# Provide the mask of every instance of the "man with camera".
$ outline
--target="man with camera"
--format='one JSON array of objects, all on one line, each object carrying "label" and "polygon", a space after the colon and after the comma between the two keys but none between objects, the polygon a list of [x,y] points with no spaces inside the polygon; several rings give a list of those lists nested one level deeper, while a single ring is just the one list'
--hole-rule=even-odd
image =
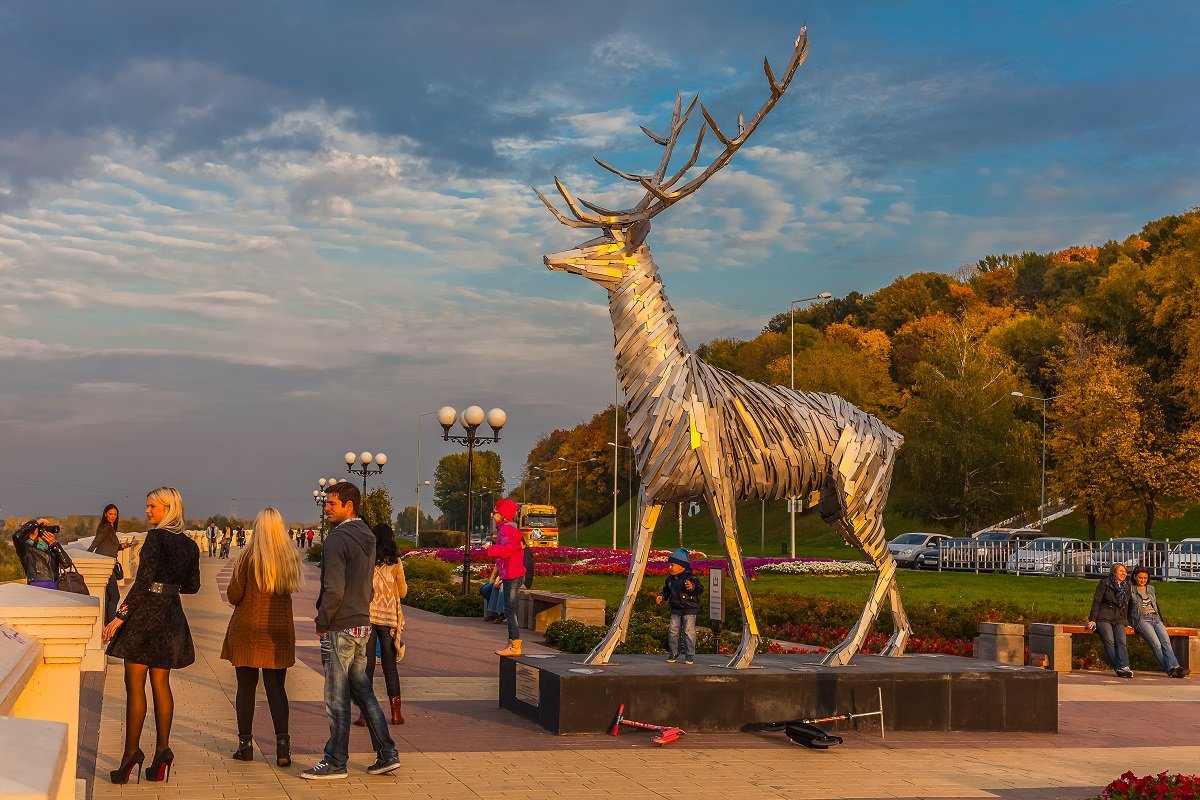
[{"label": "man with camera", "polygon": [[58,578],[60,569],[74,566],[70,558],[57,541],[55,535],[59,533],[61,526],[49,524],[47,518],[39,518],[25,523],[13,535],[13,543],[26,575],[28,585],[52,589],[58,589]]}]

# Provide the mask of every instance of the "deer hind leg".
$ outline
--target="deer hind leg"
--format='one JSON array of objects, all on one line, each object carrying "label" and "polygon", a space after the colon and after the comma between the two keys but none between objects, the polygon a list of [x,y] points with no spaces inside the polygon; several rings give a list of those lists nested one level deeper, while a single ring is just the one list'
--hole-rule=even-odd
[{"label": "deer hind leg", "polygon": [[637,530],[631,553],[631,563],[624,594],[611,626],[604,637],[584,660],[585,664],[607,664],[618,643],[623,640],[630,618],[637,592],[641,586],[651,546],[652,537],[662,506],[651,503],[644,493],[639,494],[639,510]]},{"label": "deer hind leg", "polygon": [[882,517],[892,470],[891,460],[882,464],[878,458],[869,458],[849,466],[849,479],[835,467],[831,481],[836,485],[825,490],[837,493],[832,497],[822,497],[822,507],[836,503],[842,510],[831,521],[849,542],[870,558],[878,570],[878,576],[859,619],[849,632],[846,639],[831,650],[821,663],[832,666],[843,666],[859,651],[872,629],[885,597],[889,600],[893,621],[893,633],[881,654],[892,656],[902,654],[912,631],[901,601],[896,581],[897,566],[887,547]]},{"label": "deer hind leg", "polygon": [[708,503],[719,531],[723,534],[724,546],[738,601],[742,612],[743,622],[740,645],[733,658],[726,666],[730,668],[741,669],[748,668],[754,657],[761,637],[754,614],[739,542],[736,520],[736,509],[731,489],[721,486],[710,488]]}]

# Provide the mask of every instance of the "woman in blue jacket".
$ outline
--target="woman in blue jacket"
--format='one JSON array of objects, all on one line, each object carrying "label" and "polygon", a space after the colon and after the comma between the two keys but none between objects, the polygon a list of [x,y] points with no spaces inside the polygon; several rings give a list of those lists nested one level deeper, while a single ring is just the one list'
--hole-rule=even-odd
[{"label": "woman in blue jacket", "polygon": [[1150,574],[1147,568],[1140,566],[1134,569],[1132,576],[1134,585],[1130,596],[1129,615],[1130,624],[1145,641],[1168,676],[1175,678],[1184,678],[1189,672],[1181,667],[1173,651],[1168,633],[1161,615],[1154,588],[1149,583]]}]

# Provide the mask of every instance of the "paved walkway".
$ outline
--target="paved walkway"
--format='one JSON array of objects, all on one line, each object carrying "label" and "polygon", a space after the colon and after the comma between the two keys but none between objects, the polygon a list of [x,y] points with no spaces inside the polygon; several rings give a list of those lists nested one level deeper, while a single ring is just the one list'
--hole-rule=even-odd
[{"label": "paved walkway", "polygon": [[[410,609],[405,637],[408,655],[401,667],[406,725],[391,727],[405,766],[386,776],[368,776],[363,769],[375,759],[365,729],[352,728],[349,780],[307,783],[297,773],[319,759],[328,731],[323,709],[319,654],[311,620],[317,570],[308,568],[309,583],[295,601],[299,662],[288,674],[294,765],[285,769],[274,767],[274,736],[261,688],[254,733],[262,749],[253,763],[228,758],[236,743],[234,670],[217,656],[230,612],[222,594],[231,562],[202,557],[203,589],[184,601],[198,651],[197,663],[172,675],[176,709],[171,745],[177,757],[170,782],[111,786],[107,772],[117,766],[123,742],[124,693],[120,663],[111,660],[107,672],[84,682],[80,776],[88,779],[88,797],[272,800],[289,798],[577,798],[581,797],[660,798],[1003,798],[1007,800],[1085,799],[1128,768],[1140,774],[1174,771],[1194,772],[1200,762],[1200,680],[1177,681],[1146,672],[1127,682],[1097,674],[1066,676],[1061,683],[1059,734],[887,733],[844,733],[846,745],[821,752],[794,746],[780,734],[692,734],[663,749],[637,734],[556,737],[498,707],[495,649],[504,642],[504,628],[477,620],[449,619]],[[152,714],[141,742],[147,751],[154,746]],[[377,694],[386,695],[377,674]]]}]

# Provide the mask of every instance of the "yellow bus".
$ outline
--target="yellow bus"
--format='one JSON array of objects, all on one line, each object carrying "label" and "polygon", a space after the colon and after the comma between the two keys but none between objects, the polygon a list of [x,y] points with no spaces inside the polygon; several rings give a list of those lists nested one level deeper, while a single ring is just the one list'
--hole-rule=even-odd
[{"label": "yellow bus", "polygon": [[556,508],[550,505],[536,504],[521,504],[519,508],[516,523],[522,534],[530,543],[531,547],[559,547],[559,534]]}]

